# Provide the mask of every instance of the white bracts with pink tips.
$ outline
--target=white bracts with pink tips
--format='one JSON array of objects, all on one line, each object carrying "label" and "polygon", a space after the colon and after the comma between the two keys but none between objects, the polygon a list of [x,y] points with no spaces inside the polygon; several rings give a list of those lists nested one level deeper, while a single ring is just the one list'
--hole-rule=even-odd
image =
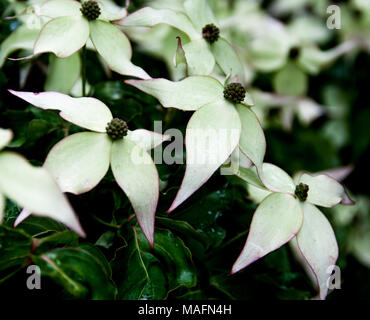
[{"label": "white bracts with pink tips", "polygon": [[147,151],[171,137],[142,129],[131,131],[121,140],[112,140],[106,132],[106,127],[113,117],[108,107],[99,100],[92,98],[73,98],[57,92],[45,92],[39,93],[10,91],[11,93],[40,108],[47,109],[60,110],[60,115],[68,121],[93,132],[80,132],[67,137],[62,140],[54,146],[47,156],[44,166],[49,170],[64,192],[79,194],[89,191],[101,181],[111,166],[116,181],[128,197],[134,209],[139,223],[151,246],[154,242],[154,218],[159,195],[159,180],[156,166]]}]

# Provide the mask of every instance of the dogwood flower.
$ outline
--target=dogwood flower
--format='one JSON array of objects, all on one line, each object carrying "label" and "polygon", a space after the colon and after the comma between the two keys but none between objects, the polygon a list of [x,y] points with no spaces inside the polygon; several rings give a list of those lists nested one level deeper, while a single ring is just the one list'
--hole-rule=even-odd
[{"label": "dogwood flower", "polygon": [[263,127],[268,124],[264,122],[265,117],[269,110],[273,109],[278,109],[280,112],[280,119],[282,125],[285,130],[290,131],[292,127],[295,116],[297,116],[298,120],[304,125],[308,125],[313,121],[324,114],[326,110],[324,106],[319,104],[310,98],[308,97],[279,95],[254,89],[251,93],[258,108],[256,111],[259,118],[262,123]]},{"label": "dogwood flower", "polygon": [[192,76],[180,81],[174,82],[164,79],[136,80],[126,80],[127,83],[157,98],[162,105],[167,108],[171,107],[186,111],[195,111],[187,125],[185,141],[186,147],[186,172],[176,197],[168,211],[172,211],[189,197],[209,179],[212,175],[231,155],[235,150],[250,159],[257,168],[261,168],[266,148],[266,143],[263,131],[259,122],[254,113],[246,104],[251,104],[250,98],[240,83],[229,83],[224,86],[221,82],[210,76]]},{"label": "dogwood flower", "polygon": [[149,7],[143,8],[122,19],[117,24],[126,27],[152,27],[161,24],[167,24],[185,33],[190,40],[186,44],[183,38],[183,47],[188,65],[188,69],[189,75],[210,75],[214,69],[216,63],[226,75],[230,73],[233,76],[237,75],[240,82],[244,84],[244,70],[239,58],[234,50],[228,42],[220,36],[220,28],[207,1],[203,0],[186,0],[175,3],[174,5],[178,10],[164,8],[156,9]]},{"label": "dogwood flower", "polygon": [[54,146],[47,156],[44,165],[53,175],[63,191],[78,194],[86,192],[94,188],[103,178],[110,167],[118,184],[126,194],[131,203],[144,234],[152,246],[154,239],[154,219],[159,193],[159,179],[156,167],[147,151],[159,145],[170,137],[142,129],[130,131],[124,121],[113,117],[108,107],[100,101],[94,98],[73,98],[67,95],[55,92],[34,93],[30,92],[19,92],[10,90],[11,93],[39,108],[60,110],[60,116],[69,122],[92,131],[76,133],[65,138]]},{"label": "dogwood flower", "polygon": [[51,52],[60,58],[65,58],[70,56],[84,46],[91,40],[93,46],[110,68],[112,70],[123,75],[129,75],[144,79],[151,77],[141,68],[133,64],[130,60],[132,56],[132,51],[130,43],[127,37],[116,27],[109,22],[121,19],[127,14],[125,9],[117,10],[116,5],[107,0],[87,0],[80,2],[73,0],[49,0],[39,7],[39,14],[52,19],[43,26],[34,45],[33,52],[34,55],[47,52]]},{"label": "dogwood flower", "polygon": [[21,156],[13,152],[5,151],[1,151],[12,140],[12,131],[0,128],[0,224],[3,219],[3,213],[5,209],[5,198],[9,198],[27,211],[32,211],[35,215],[52,218],[64,224],[80,235],[84,237],[85,234],[73,210],[64,194],[61,191],[59,187],[46,168],[33,167]]},{"label": "dogwood flower", "polygon": [[346,194],[344,187],[330,176],[323,174],[312,175],[302,172],[293,179],[284,171],[271,163],[263,163],[263,169],[264,177],[269,186],[268,188],[259,179],[255,168],[240,168],[237,175],[252,186],[253,199],[260,203],[253,216],[248,237],[241,254],[232,267],[232,273],[236,273],[262,257],[289,242],[296,253],[305,264],[305,268],[311,277],[316,283],[321,299],[325,299],[328,291],[327,280],[331,273],[327,273],[329,268],[334,265],[338,257],[338,247],[333,229],[325,216],[316,206],[332,207],[340,203],[349,205],[354,203]]}]

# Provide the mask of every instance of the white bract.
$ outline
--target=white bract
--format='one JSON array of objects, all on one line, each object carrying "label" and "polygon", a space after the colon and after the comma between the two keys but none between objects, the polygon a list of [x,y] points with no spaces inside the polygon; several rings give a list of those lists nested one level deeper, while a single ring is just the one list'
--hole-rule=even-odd
[{"label": "white bract", "polygon": [[219,36],[218,40],[210,44],[203,38],[202,29],[207,25],[212,24],[219,28],[219,25],[215,18],[211,9],[206,0],[187,0],[177,3],[176,7],[182,10],[166,9],[154,9],[150,7],[146,7],[135,12],[120,21],[119,24],[125,27],[152,27],[161,24],[167,24],[185,33],[188,37],[191,40],[183,45],[188,67],[188,71],[189,75],[210,75],[214,69],[216,63],[226,75],[238,76],[239,82],[244,83],[244,70],[239,58],[234,50],[228,42],[223,38]]},{"label": "white bract", "polygon": [[3,219],[3,213],[5,209],[5,198],[9,198],[27,211],[31,212],[39,216],[52,218],[64,224],[80,235],[84,237],[85,234],[73,210],[65,196],[46,168],[34,167],[27,162],[23,157],[13,152],[1,151],[12,140],[12,131],[0,128],[0,224]]},{"label": "white bract", "polygon": [[113,118],[109,108],[102,102],[94,98],[73,98],[67,95],[55,92],[48,92],[38,93],[9,91],[13,94],[41,109],[47,109],[60,110],[60,116],[71,123],[92,131],[77,133],[65,138],[53,147],[46,159],[44,165],[52,174],[63,191],[75,194],[80,194],[88,191],[95,187],[103,178],[110,167],[117,182],[129,199],[134,209],[139,223],[146,237],[152,246],[154,239],[154,224],[155,214],[159,193],[159,180],[156,166],[147,151],[159,145],[170,137],[142,129],[128,131],[127,135],[121,139],[113,141],[106,132],[107,125]]},{"label": "white bract", "polygon": [[47,52],[51,52],[60,58],[67,58],[87,44],[91,40],[93,46],[110,68],[112,70],[123,75],[129,75],[144,79],[151,77],[141,68],[131,63],[132,51],[130,42],[123,32],[109,22],[121,19],[127,14],[126,10],[122,8],[118,9],[116,5],[107,0],[96,0],[101,12],[97,19],[90,21],[80,13],[81,3],[73,0],[49,0],[39,7],[39,15],[51,18],[42,28],[34,45],[33,50],[34,55]]},{"label": "white bract", "polygon": [[156,97],[165,108],[171,107],[186,111],[195,111],[187,125],[185,142],[186,146],[186,172],[181,186],[174,201],[168,211],[172,211],[189,197],[209,179],[212,175],[231,155],[237,149],[243,155],[250,159],[257,168],[261,168],[266,148],[266,143],[263,131],[259,122],[253,111],[246,104],[250,104],[248,95],[241,103],[234,104],[224,98],[224,84],[209,76],[192,76],[178,82],[174,82],[164,79],[138,80],[127,80],[126,83],[130,84],[143,91]]},{"label": "white bract", "polygon": [[[335,265],[338,255],[338,247],[333,230],[329,222],[320,210],[315,205],[326,207],[332,207],[340,203],[347,204],[353,204],[348,197],[343,186],[331,177],[323,174],[313,175],[302,173],[293,180],[286,172],[274,165],[264,162],[263,167],[264,179],[269,185],[268,189],[258,178],[255,168],[240,168],[237,175],[249,184],[248,189],[254,201],[260,203],[254,214],[246,243],[239,257],[233,266],[232,273],[236,273],[250,264],[286,243],[290,242],[300,259],[305,264],[305,268],[314,281],[320,293],[320,298],[325,300],[328,290],[327,281],[330,274],[326,273],[330,266]],[[308,191],[302,199],[298,187],[303,185],[308,186]]]}]

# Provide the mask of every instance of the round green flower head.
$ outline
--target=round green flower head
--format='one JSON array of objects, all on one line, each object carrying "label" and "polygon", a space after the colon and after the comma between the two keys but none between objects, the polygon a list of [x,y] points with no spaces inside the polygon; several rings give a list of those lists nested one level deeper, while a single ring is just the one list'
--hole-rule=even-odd
[{"label": "round green flower head", "polygon": [[109,122],[106,128],[106,131],[112,140],[116,140],[121,139],[125,136],[127,135],[128,129],[126,122],[118,118],[114,118],[111,122]]},{"label": "round green flower head", "polygon": [[236,83],[231,83],[227,85],[224,89],[224,98],[234,103],[240,103],[244,100],[246,93],[246,91],[243,86],[239,83],[234,82]]},{"label": "round green flower head", "polygon": [[100,8],[97,2],[92,0],[87,0],[89,1],[84,1],[81,6],[80,11],[82,12],[83,16],[87,18],[90,21],[95,20],[99,17],[101,12],[100,9]]},{"label": "round green flower head", "polygon": [[308,192],[309,190],[309,186],[305,184],[301,183],[300,184],[296,186],[295,193],[295,194],[299,200],[304,202],[307,198]]},{"label": "round green flower head", "polygon": [[211,44],[217,41],[219,37],[220,30],[213,24],[208,24],[202,28],[202,34],[203,38]]}]

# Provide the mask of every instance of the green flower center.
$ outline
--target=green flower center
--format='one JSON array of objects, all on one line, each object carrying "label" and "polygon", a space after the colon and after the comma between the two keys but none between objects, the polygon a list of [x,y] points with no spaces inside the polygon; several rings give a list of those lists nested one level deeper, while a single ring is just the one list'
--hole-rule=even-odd
[{"label": "green flower center", "polygon": [[300,184],[296,186],[295,193],[295,194],[299,200],[303,202],[307,199],[309,188],[309,186],[305,184],[301,183]]},{"label": "green flower center", "polygon": [[234,82],[236,83],[231,83],[227,85],[224,89],[224,98],[234,103],[239,103],[243,101],[245,97],[246,93],[246,91],[243,86],[239,83],[238,83]]},{"label": "green flower center", "polygon": [[116,140],[121,139],[128,134],[128,127],[125,121],[122,120],[118,118],[113,118],[112,121],[107,124],[106,131],[109,136],[112,140]]},{"label": "green flower center", "polygon": [[92,0],[87,0],[89,1],[84,1],[81,6],[80,10],[85,18],[89,20],[89,21],[94,20],[96,20],[100,15],[101,11],[99,6],[97,2]]},{"label": "green flower center", "polygon": [[217,41],[219,37],[220,30],[213,24],[208,24],[202,28],[202,35],[205,40],[211,44]]}]

